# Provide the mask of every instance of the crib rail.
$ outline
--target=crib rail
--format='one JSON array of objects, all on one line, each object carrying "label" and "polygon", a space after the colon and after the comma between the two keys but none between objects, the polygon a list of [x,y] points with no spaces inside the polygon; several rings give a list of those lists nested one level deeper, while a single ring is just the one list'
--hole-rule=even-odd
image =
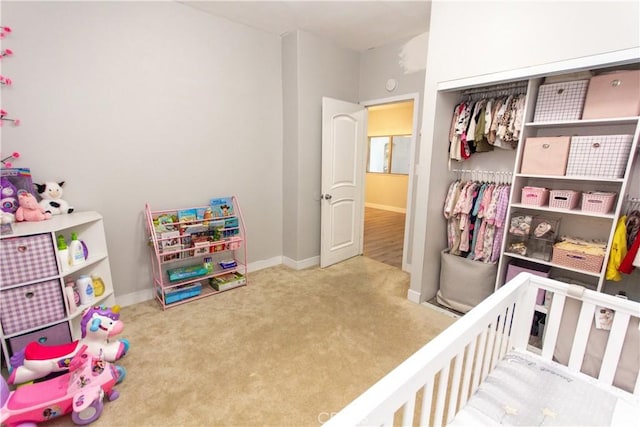
[{"label": "crib rail", "polygon": [[[615,316],[607,342],[598,380],[606,384],[612,384],[630,318],[640,316],[640,304],[524,273],[513,279],[411,356],[325,423],[326,427],[364,425],[386,426],[399,425],[444,425],[451,421],[504,355],[511,350],[532,351],[549,360],[553,357],[559,334],[566,298],[577,299],[582,301],[568,364],[569,368],[576,372],[580,371],[588,341],[596,307],[607,307],[615,310]],[[553,293],[552,303],[547,316],[545,337],[540,350],[529,347],[529,337],[539,288]],[[636,376],[634,394],[639,395],[640,382]]]}]

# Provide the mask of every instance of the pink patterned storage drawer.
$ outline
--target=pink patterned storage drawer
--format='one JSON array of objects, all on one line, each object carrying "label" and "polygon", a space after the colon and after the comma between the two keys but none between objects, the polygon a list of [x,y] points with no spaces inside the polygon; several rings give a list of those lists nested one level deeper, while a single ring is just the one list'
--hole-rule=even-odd
[{"label": "pink patterned storage drawer", "polygon": [[14,354],[26,347],[29,343],[34,342],[51,346],[66,344],[72,341],[68,323],[65,322],[37,331],[14,337],[9,339],[9,344],[12,354]]},{"label": "pink patterned storage drawer", "polygon": [[60,283],[57,279],[43,282],[0,291],[0,321],[5,334],[12,334],[47,323],[63,319],[65,315],[65,310]]},{"label": "pink patterned storage drawer", "polygon": [[582,136],[575,136],[571,138],[570,148],[566,170],[566,176],[593,176],[611,178],[623,178],[631,151],[633,140],[633,135],[622,135]]},{"label": "pink patterned storage drawer", "polygon": [[55,250],[49,234],[41,234],[30,236],[1,239],[0,244],[0,287],[4,287],[54,276],[58,274]]},{"label": "pink patterned storage drawer", "polygon": [[576,81],[562,82],[557,83],[541,85],[539,89],[534,116],[534,122],[549,121],[555,121],[578,120],[581,118],[583,107],[589,84],[589,80],[580,80]]}]

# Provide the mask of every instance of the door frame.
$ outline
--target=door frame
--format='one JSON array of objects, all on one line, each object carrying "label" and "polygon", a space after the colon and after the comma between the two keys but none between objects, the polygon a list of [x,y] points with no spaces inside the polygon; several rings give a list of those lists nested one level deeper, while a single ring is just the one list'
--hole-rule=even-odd
[{"label": "door frame", "polygon": [[[411,263],[408,258],[409,250],[411,242],[410,235],[413,216],[413,196],[414,180],[418,169],[416,163],[416,151],[419,134],[418,126],[420,105],[419,106],[420,95],[418,92],[414,92],[395,96],[359,102],[366,108],[373,106],[413,100],[414,104],[412,130],[412,135],[410,149],[410,156],[409,175],[407,193],[407,201],[403,242],[402,270],[410,273],[411,269]],[[362,183],[366,182],[366,167],[363,172]],[[363,232],[362,241],[364,241],[364,217],[363,215],[362,234]],[[364,193],[364,184],[363,186],[363,195]],[[414,251],[411,251],[412,256]]]}]

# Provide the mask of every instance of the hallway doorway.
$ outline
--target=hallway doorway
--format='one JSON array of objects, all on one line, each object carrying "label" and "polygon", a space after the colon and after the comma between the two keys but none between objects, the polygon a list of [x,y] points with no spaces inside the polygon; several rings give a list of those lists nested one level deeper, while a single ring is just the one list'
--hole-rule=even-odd
[{"label": "hallway doorway", "polygon": [[414,161],[417,127],[417,96],[408,96],[403,99],[399,98],[375,101],[367,103],[367,157],[365,177],[365,203],[363,238],[363,255],[403,270],[409,272],[410,264],[409,251],[410,213],[412,187],[411,178],[414,174]]},{"label": "hallway doorway", "polygon": [[396,212],[369,207],[365,207],[364,238],[364,250],[363,255],[386,264],[402,269],[403,253],[403,240],[405,224],[405,214],[400,212]]}]

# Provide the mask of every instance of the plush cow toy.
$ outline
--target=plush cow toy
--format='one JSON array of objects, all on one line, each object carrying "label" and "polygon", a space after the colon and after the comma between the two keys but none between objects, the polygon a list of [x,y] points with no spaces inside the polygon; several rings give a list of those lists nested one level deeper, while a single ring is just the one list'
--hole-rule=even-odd
[{"label": "plush cow toy", "polygon": [[63,191],[62,187],[64,184],[64,180],[58,183],[54,182],[46,182],[42,184],[33,183],[42,200],[38,204],[43,208],[45,212],[49,212],[53,215],[60,214],[65,214],[72,213],[74,209],[66,201],[62,199]]}]

